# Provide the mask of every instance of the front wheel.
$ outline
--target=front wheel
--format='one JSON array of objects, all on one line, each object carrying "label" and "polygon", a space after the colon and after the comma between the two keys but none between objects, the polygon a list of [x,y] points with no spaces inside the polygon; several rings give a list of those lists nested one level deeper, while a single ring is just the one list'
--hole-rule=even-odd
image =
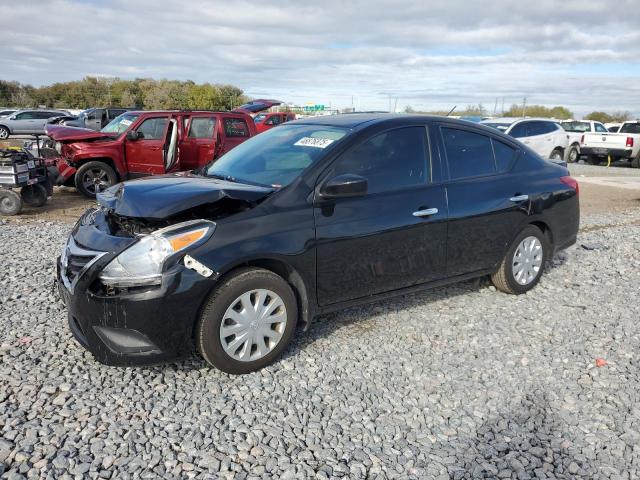
[{"label": "front wheel", "polygon": [[533,288],[539,281],[545,264],[551,252],[551,246],[545,234],[536,226],[529,225],[517,236],[497,270],[491,277],[493,284],[501,291],[512,294],[522,294]]},{"label": "front wheel", "polygon": [[242,374],[252,372],[271,364],[283,351],[289,343],[296,328],[298,311],[296,298],[290,286],[283,278],[268,270],[257,268],[242,268],[233,273],[214,291],[203,310],[196,332],[196,347],[207,363],[229,374]]},{"label": "front wheel", "polygon": [[10,216],[17,215],[21,211],[22,205],[22,201],[19,195],[15,192],[13,190],[0,188],[0,214],[3,215]]},{"label": "front wheel", "polygon": [[5,140],[9,138],[10,134],[10,132],[8,128],[3,126],[0,126],[0,140]]},{"label": "front wheel", "polygon": [[76,171],[75,178],[75,185],[78,191],[88,198],[95,198],[96,194],[105,190],[117,182],[117,177],[115,171],[110,166],[103,162],[97,161],[93,161],[84,164]]}]

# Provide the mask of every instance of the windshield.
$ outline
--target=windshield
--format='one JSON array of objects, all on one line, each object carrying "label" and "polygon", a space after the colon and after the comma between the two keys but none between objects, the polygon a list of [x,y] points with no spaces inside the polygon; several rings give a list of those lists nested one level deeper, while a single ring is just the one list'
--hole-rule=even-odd
[{"label": "windshield", "polygon": [[279,188],[289,184],[347,134],[346,129],[317,125],[286,125],[258,135],[242,143],[207,167],[204,173],[207,176],[222,178],[243,183]]},{"label": "windshield", "polygon": [[627,133],[636,134],[640,133],[640,123],[627,123],[623,124],[619,131],[619,133]]},{"label": "windshield", "polygon": [[590,127],[590,123],[588,122],[572,121],[574,122],[563,122],[561,125],[565,131],[572,132],[589,132],[591,128]]},{"label": "windshield", "polygon": [[116,133],[120,134],[127,130],[139,115],[135,113],[125,113],[115,118],[103,128],[102,127],[101,132],[106,133]]},{"label": "windshield", "polygon": [[256,123],[261,123],[267,116],[268,115],[263,113],[255,116],[254,121]]}]

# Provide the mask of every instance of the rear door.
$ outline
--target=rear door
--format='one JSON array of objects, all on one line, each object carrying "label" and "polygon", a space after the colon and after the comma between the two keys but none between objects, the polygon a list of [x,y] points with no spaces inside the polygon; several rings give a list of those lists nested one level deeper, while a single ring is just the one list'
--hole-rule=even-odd
[{"label": "rear door", "polygon": [[186,120],[183,138],[180,145],[180,170],[192,170],[202,166],[214,159],[216,144],[216,135],[217,117],[213,114],[208,115],[195,115]]},{"label": "rear door", "polygon": [[440,279],[445,275],[445,260],[447,207],[444,186],[438,181],[439,170],[430,153],[428,131],[425,125],[397,128],[377,133],[350,148],[334,162],[320,184],[342,174],[351,174],[365,177],[368,182],[368,192],[362,196],[324,201],[317,198],[314,210],[317,240],[317,292],[319,303],[325,305],[352,300]]},{"label": "rear door", "polygon": [[518,189],[519,182],[509,173],[519,153],[517,148],[490,135],[471,128],[441,124],[438,138],[440,150],[448,168],[448,179],[446,185],[449,213],[449,220],[447,244],[447,276],[456,276],[493,268],[500,260],[523,218],[528,214],[528,199],[521,196],[529,193]]},{"label": "rear door", "polygon": [[220,135],[220,140],[216,156],[218,157],[229,151],[252,136],[252,132],[247,120],[244,116],[222,116],[222,127],[219,131]]},{"label": "rear door", "polygon": [[143,175],[160,174],[165,173],[164,154],[164,148],[169,120],[169,115],[159,115],[143,118],[133,130],[142,134],[142,138],[135,140],[125,139],[125,156],[129,173],[135,176]]}]

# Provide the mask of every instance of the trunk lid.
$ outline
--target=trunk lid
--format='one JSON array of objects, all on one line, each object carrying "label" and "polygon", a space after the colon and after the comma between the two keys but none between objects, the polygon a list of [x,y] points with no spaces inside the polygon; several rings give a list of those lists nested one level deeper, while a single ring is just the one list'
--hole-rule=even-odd
[{"label": "trunk lid", "polygon": [[262,111],[267,110],[273,106],[281,105],[283,103],[277,100],[261,99],[257,99],[249,102],[233,110],[234,112],[238,112],[250,114],[254,114]]}]

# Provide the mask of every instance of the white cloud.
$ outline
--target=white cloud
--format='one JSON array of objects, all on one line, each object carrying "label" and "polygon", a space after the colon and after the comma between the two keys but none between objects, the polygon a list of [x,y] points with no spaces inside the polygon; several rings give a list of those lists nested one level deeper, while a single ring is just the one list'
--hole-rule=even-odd
[{"label": "white cloud", "polygon": [[92,72],[125,77],[143,76],[187,79],[236,84],[254,96],[264,95],[298,102],[315,101],[342,107],[354,103],[362,109],[387,108],[389,96],[397,97],[399,106],[436,108],[482,102],[492,108],[495,99],[505,97],[507,105],[527,95],[530,103],[565,104],[579,112],[595,109],[639,110],[640,88],[636,87],[640,52],[640,11],[634,1],[505,1],[501,2],[437,0],[398,3],[390,0],[309,2],[286,0],[273,4],[259,0],[170,2],[165,0],[107,1],[45,0],[6,4],[0,17],[0,77],[38,85],[84,77]]}]

